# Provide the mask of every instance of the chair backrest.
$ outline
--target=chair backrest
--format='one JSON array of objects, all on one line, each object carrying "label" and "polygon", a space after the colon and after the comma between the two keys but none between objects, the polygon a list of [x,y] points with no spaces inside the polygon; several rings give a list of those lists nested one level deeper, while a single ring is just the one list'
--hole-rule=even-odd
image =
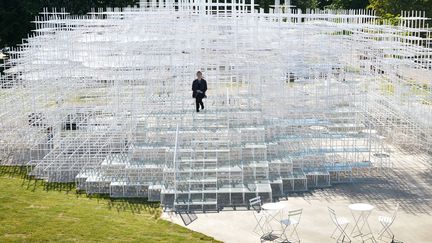
[{"label": "chair backrest", "polygon": [[330,217],[332,221],[335,225],[336,227],[341,229],[341,226],[338,221],[337,216],[335,212],[332,208],[328,207],[328,212],[329,210]]},{"label": "chair backrest", "polygon": [[293,210],[288,212],[288,219],[295,219],[299,224],[301,217],[302,213],[302,209],[297,209],[299,210]]},{"label": "chair backrest", "polygon": [[392,222],[390,223],[393,223],[396,217],[397,213],[399,209],[399,203],[397,203],[393,213],[392,216]]},{"label": "chair backrest", "polygon": [[253,198],[249,200],[249,204],[250,206],[259,205],[261,206],[261,200],[260,196]]},{"label": "chair backrest", "polygon": [[337,225],[337,219],[336,214],[334,210],[332,208],[328,207],[328,212],[329,210],[330,217],[333,222],[333,223]]},{"label": "chair backrest", "polygon": [[253,198],[249,200],[249,206],[251,206],[255,211],[259,213],[261,210],[261,200],[260,196]]}]

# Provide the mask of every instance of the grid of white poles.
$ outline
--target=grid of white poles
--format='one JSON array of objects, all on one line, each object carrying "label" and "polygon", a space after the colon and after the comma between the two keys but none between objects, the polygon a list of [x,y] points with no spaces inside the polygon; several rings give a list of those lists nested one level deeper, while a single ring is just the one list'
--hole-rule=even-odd
[{"label": "grid of white poles", "polygon": [[[282,5],[278,3],[266,14],[251,1],[238,0],[212,1],[142,1],[140,7],[120,9],[97,9],[84,16],[71,16],[63,10],[45,10],[35,19],[36,30],[22,45],[12,50],[5,64],[5,74],[0,77],[0,163],[4,165],[26,165],[30,175],[52,182],[76,182],[78,189],[91,193],[108,194],[113,197],[146,197],[174,210],[219,210],[225,207],[246,206],[249,199],[259,195],[264,202],[292,193],[351,181],[372,169],[392,167],[388,145],[399,146],[413,152],[421,150],[432,152],[432,67],[431,30],[426,24],[427,19],[422,12],[404,12],[396,23],[388,23],[377,18],[371,10],[310,10],[303,12],[288,3]],[[202,70],[209,87],[204,111],[195,113],[195,103],[191,96],[191,84],[197,70]]]}]

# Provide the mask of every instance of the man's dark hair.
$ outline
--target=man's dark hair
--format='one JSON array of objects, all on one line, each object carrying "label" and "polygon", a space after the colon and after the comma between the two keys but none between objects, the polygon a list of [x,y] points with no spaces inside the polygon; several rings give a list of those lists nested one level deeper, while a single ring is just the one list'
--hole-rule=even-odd
[{"label": "man's dark hair", "polygon": [[199,71],[195,74],[199,75],[197,74],[203,74],[201,73],[203,72]]}]

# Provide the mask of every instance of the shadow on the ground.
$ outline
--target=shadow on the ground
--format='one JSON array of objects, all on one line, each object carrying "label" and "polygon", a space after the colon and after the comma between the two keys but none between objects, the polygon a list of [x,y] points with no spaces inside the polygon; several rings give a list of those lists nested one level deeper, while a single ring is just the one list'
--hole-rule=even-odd
[{"label": "shadow on the ground", "polygon": [[109,195],[93,194],[88,194],[76,190],[75,183],[67,183],[47,182],[43,180],[37,179],[32,176],[28,176],[28,171],[26,167],[22,166],[0,166],[0,176],[14,178],[18,178],[22,179],[22,186],[26,189],[34,192],[38,190],[49,191],[56,191],[68,194],[76,195],[77,198],[86,198],[96,200],[100,203],[105,203],[110,210],[115,210],[118,212],[130,212],[134,214],[148,213],[154,216],[154,218],[159,218],[162,211],[158,202],[150,202],[143,198],[110,198]]},{"label": "shadow on the ground", "polygon": [[432,215],[432,161],[428,161],[430,157],[426,157],[425,161],[421,161],[421,165],[417,164],[406,164],[406,167],[396,167],[392,169],[380,170],[364,175],[356,180],[352,183],[334,185],[330,188],[318,189],[312,191],[289,196],[303,197],[306,200],[324,200],[328,202],[334,201],[336,197],[341,198],[353,203],[364,202],[372,204],[380,210],[387,211],[392,211],[398,202],[402,211],[411,214],[423,214]]},{"label": "shadow on the ground", "polygon": [[28,178],[27,174],[27,170],[26,167],[22,166],[2,166],[4,165],[0,166],[0,176],[17,177],[24,178]]},{"label": "shadow on the ground", "polygon": [[185,226],[187,226],[193,222],[198,218],[196,214],[194,213],[196,212],[178,212],[178,213],[180,216]]},{"label": "shadow on the ground", "polygon": [[108,206],[110,209],[114,209],[118,211],[119,212],[124,212],[129,211],[135,214],[140,214],[144,212],[154,215],[154,218],[158,218],[161,215],[162,211],[158,202],[148,202],[147,199],[143,198],[109,198],[110,197],[106,196],[106,200],[108,200]]}]

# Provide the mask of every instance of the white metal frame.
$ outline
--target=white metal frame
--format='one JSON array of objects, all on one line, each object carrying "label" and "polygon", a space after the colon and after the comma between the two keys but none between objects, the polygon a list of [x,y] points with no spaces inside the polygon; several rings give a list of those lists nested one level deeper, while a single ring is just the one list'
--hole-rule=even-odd
[{"label": "white metal frame", "polygon": [[[209,0],[191,1],[153,1],[141,1],[141,8],[97,9],[84,16],[71,16],[63,10],[45,10],[35,19],[36,30],[22,45],[12,50],[5,64],[5,74],[0,77],[0,163],[8,165],[27,165],[30,175],[53,182],[76,182],[79,189],[92,193],[108,193],[113,197],[147,197],[175,210],[219,210],[225,207],[247,206],[249,199],[260,196],[264,203],[291,193],[353,180],[358,175],[374,167],[391,167],[391,154],[386,144],[399,145],[413,151],[430,151],[432,139],[432,86],[428,80],[432,75],[431,32],[423,12],[403,12],[396,26],[381,21],[369,10],[301,10],[277,4],[269,14],[242,0],[215,3]],[[202,70],[209,86],[206,110],[198,115],[193,112],[190,86],[197,70]],[[387,154],[390,158],[378,158],[373,154]]]}]

